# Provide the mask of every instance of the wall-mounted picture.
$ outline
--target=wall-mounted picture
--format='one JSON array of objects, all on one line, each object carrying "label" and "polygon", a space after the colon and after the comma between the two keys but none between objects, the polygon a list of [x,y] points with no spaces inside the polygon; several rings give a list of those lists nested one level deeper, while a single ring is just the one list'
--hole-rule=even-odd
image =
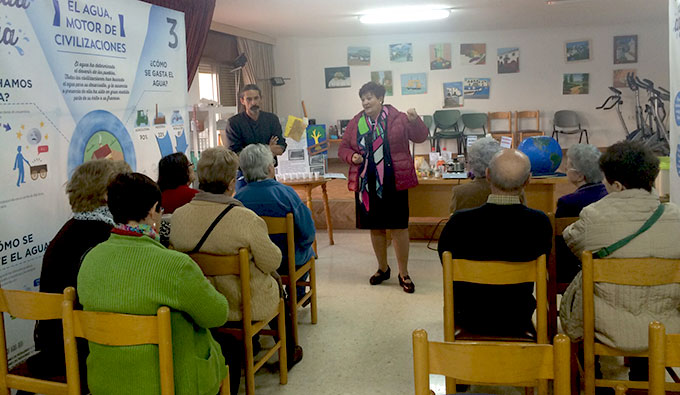
[{"label": "wall-mounted picture", "polygon": [[431,44],[429,48],[430,48],[430,69],[433,70],[451,69],[452,64],[451,51],[451,44],[447,43],[442,43],[440,44]]},{"label": "wall-mounted picture", "polygon": [[614,51],[614,64],[636,63],[638,60],[638,35],[627,35],[625,36],[615,36],[613,41]]},{"label": "wall-mounted picture", "polygon": [[325,81],[327,89],[332,88],[338,88],[351,87],[350,73],[350,69],[347,65],[343,67],[333,67],[325,68]]},{"label": "wall-mounted picture", "polygon": [[460,65],[482,65],[486,64],[486,43],[469,43],[467,44],[460,44]]},{"label": "wall-mounted picture", "polygon": [[383,85],[386,91],[385,96],[393,96],[393,86],[392,71],[371,71],[371,81]]},{"label": "wall-mounted picture", "polygon": [[570,73],[563,75],[563,95],[582,94],[589,94],[589,73]]},{"label": "wall-mounted picture", "polygon": [[370,65],[370,47],[348,47],[347,57],[349,66]]},{"label": "wall-mounted picture", "polygon": [[465,99],[489,99],[490,93],[490,78],[465,78],[463,86],[464,96]]},{"label": "wall-mounted picture", "polygon": [[427,93],[427,73],[411,73],[409,74],[401,74],[401,91],[402,95],[425,94]]},{"label": "wall-mounted picture", "polygon": [[565,56],[567,62],[571,62],[586,61],[591,59],[591,44],[590,40],[579,40],[575,41],[569,41],[565,43]]},{"label": "wall-mounted picture", "polygon": [[390,57],[390,61],[395,62],[413,62],[412,47],[412,43],[400,43],[398,44],[389,44]]},{"label": "wall-mounted picture", "polygon": [[508,48],[499,48],[497,51],[497,58],[498,72],[499,74],[508,73],[519,73],[519,63],[520,57],[519,52],[519,48],[515,47],[510,47]]},{"label": "wall-mounted picture", "polygon": [[443,84],[444,96],[444,108],[458,107],[462,107],[464,98],[463,93],[463,82],[459,81],[460,82],[448,82]]},{"label": "wall-mounted picture", "polygon": [[619,69],[613,71],[613,86],[616,88],[624,88],[628,87],[627,78],[628,75],[631,74],[635,77],[637,70],[635,69]]}]

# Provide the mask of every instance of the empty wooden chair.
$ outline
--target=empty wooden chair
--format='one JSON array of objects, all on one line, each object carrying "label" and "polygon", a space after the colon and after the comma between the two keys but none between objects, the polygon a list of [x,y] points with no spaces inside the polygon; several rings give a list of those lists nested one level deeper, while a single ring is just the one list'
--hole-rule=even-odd
[{"label": "empty wooden chair", "polygon": [[[517,147],[525,138],[535,136],[543,136],[543,133],[540,128],[540,114],[538,110],[533,111],[515,111],[515,131],[517,138]],[[522,120],[527,120],[527,122],[532,121],[529,124],[529,128],[524,128],[522,125]],[[535,126],[532,124],[535,118]]]},{"label": "empty wooden chair", "polygon": [[[217,330],[243,339],[245,351],[245,361],[246,391],[247,395],[253,395],[255,390],[254,379],[255,374],[278,350],[280,384],[286,384],[288,375],[287,362],[284,299],[280,299],[277,311],[265,320],[257,321],[252,320],[250,277],[250,254],[248,248],[240,248],[238,255],[216,255],[205,253],[194,253],[189,255],[197,263],[206,276],[236,275],[240,277],[242,304],[242,328],[221,327]],[[254,361],[253,338],[256,334],[276,336],[278,339],[273,347],[258,361]],[[277,330],[264,329],[273,319],[277,319]]]},{"label": "empty wooden chair", "polygon": [[661,395],[666,393],[665,390],[680,391],[680,383],[674,382],[666,382],[665,377],[665,370],[669,367],[680,367],[680,334],[666,334],[665,330],[665,326],[661,323],[655,321],[649,324],[649,395]]},{"label": "empty wooden chair", "polygon": [[[294,332],[292,335],[296,341],[295,343],[299,345],[297,318],[297,309],[310,300],[311,308],[311,320],[312,324],[317,324],[317,293],[315,267],[315,259],[313,257],[303,265],[296,267],[295,256],[295,241],[294,218],[292,213],[288,213],[285,217],[271,217],[265,216],[261,217],[267,225],[269,235],[282,234],[286,234],[288,260],[287,258],[288,275],[281,275],[282,283],[288,286],[288,300]],[[309,286],[310,288],[300,300],[297,299],[296,286]],[[302,278],[309,272],[309,281],[303,281]]]},{"label": "empty wooden chair", "polygon": [[[62,319],[62,303],[66,303],[72,306],[75,299],[75,292],[73,288],[67,288],[63,294],[46,293],[0,289],[0,311],[20,319],[31,320],[43,320]],[[67,378],[66,382],[50,381],[13,374],[8,372],[7,340],[5,328],[4,314],[0,313],[0,391],[4,394],[10,394],[10,389],[14,389],[49,395],[64,395],[74,393],[73,391],[80,391],[80,382]]]},{"label": "empty wooden chair", "polygon": [[[66,358],[67,376],[69,380],[80,380],[76,342],[76,338],[83,338],[91,342],[109,346],[133,346],[151,344],[158,345],[161,395],[174,395],[174,377],[170,309],[165,306],[160,307],[155,316],[137,315],[101,312],[73,310],[73,304],[65,301],[62,305],[64,317],[63,321]],[[220,395],[229,395],[229,373],[222,382]],[[68,390],[68,395],[80,395],[80,386]]]},{"label": "empty wooden chair", "polygon": [[639,357],[647,357],[648,352],[632,353],[619,350],[595,341],[594,284],[598,282],[623,285],[650,286],[676,283],[680,283],[680,259],[642,258],[621,258],[593,259],[592,252],[584,251],[582,255],[583,328],[584,365],[583,372],[585,379],[585,395],[594,395],[596,387],[607,387],[614,388],[618,385],[623,385],[628,388],[639,389],[646,389],[650,386],[648,382],[605,379],[595,379],[595,355]]},{"label": "empty wooden chair", "polygon": [[[512,146],[515,147],[516,146],[514,133],[512,127],[512,112],[509,111],[505,112],[487,112],[487,126],[486,131],[494,138],[500,142],[502,137],[505,136],[512,138],[513,142]],[[507,129],[504,125],[498,130],[494,130],[492,126],[493,126],[496,120],[507,120]],[[506,124],[503,122],[497,122],[502,125]]]},{"label": "empty wooden chair", "polygon": [[[547,295],[546,258],[543,254],[535,260],[526,262],[476,261],[461,259],[452,259],[451,252],[446,251],[442,257],[444,289],[444,341],[469,340],[535,342],[541,344],[548,344],[547,323]],[[536,337],[511,337],[487,336],[466,332],[456,336],[457,329],[454,320],[453,281],[461,281],[482,284],[516,284],[530,282],[536,283]],[[455,392],[455,387],[447,379],[447,391],[451,393]]]},{"label": "empty wooden chair", "polygon": [[523,386],[534,386],[537,381],[554,380],[554,395],[566,395],[570,393],[570,339],[561,333],[554,338],[554,345],[502,342],[469,342],[465,341],[443,342],[429,341],[426,330],[418,329],[413,332],[414,373],[415,395],[430,395],[429,374],[445,375],[460,383]]}]

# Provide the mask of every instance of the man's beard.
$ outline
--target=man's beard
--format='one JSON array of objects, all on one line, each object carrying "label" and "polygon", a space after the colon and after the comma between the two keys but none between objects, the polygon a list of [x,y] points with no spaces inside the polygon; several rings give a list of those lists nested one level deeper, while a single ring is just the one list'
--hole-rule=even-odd
[{"label": "man's beard", "polygon": [[256,112],[260,110],[260,107],[256,105],[252,106],[251,106],[249,110],[251,112]]}]

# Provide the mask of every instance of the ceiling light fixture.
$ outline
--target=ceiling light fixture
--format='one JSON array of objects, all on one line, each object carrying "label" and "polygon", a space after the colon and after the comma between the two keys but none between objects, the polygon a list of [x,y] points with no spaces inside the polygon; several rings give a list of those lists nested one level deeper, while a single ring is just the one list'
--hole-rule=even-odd
[{"label": "ceiling light fixture", "polygon": [[434,20],[447,18],[450,14],[451,9],[440,6],[407,6],[405,7],[399,7],[375,9],[366,11],[359,16],[360,22],[367,24],[376,24],[391,23],[410,22]]}]

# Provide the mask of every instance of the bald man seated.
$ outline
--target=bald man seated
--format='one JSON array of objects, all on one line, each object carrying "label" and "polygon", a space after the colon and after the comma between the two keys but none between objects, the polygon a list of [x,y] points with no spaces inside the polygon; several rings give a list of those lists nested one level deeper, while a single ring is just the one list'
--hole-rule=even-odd
[{"label": "bald man seated", "polygon": [[[552,228],[548,218],[543,212],[529,208],[520,203],[520,196],[530,179],[530,162],[526,155],[517,150],[507,149],[494,154],[485,173],[492,190],[485,204],[476,208],[456,211],[443,229],[438,244],[440,259],[444,251],[451,251],[453,258],[485,261],[490,260],[519,262],[532,260],[551,251]],[[533,283],[506,285],[486,285],[463,282],[454,282],[454,319],[457,328],[474,333],[486,335],[525,336],[535,333],[531,319],[536,303],[533,294]]]}]

